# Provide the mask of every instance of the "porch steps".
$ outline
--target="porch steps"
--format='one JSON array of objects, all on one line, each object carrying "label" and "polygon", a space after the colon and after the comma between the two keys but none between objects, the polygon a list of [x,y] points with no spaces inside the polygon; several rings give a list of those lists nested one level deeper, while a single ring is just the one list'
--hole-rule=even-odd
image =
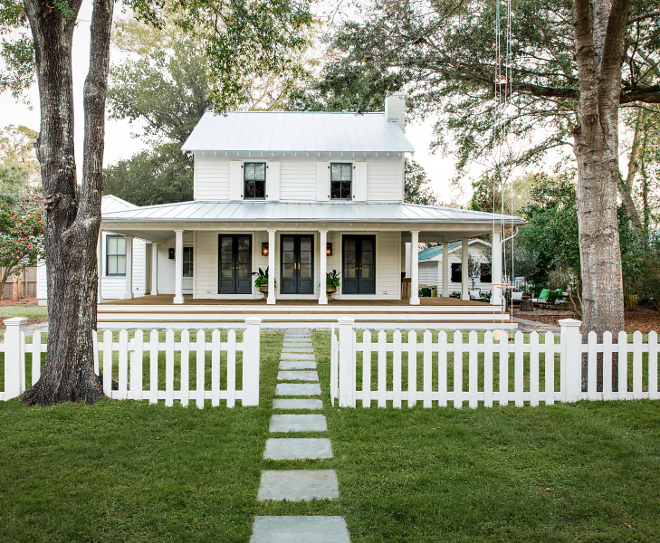
[{"label": "porch steps", "polygon": [[479,330],[496,329],[515,330],[519,325],[511,319],[509,314],[503,314],[496,308],[489,306],[353,306],[330,307],[305,305],[301,306],[236,306],[207,305],[183,306],[102,304],[98,306],[98,321],[101,326],[108,328],[153,326],[182,328],[189,327],[207,327],[240,326],[247,316],[258,316],[262,318],[262,328],[287,328],[301,326],[308,328],[330,328],[341,316],[349,316],[355,319],[355,328],[452,329],[472,329]]}]

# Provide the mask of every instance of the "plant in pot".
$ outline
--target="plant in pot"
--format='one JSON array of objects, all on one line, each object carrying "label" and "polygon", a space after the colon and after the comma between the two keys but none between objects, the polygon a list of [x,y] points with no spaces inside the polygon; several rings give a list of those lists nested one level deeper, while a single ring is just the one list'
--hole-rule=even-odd
[{"label": "plant in pot", "polygon": [[332,270],[332,272],[327,272],[326,277],[326,291],[328,300],[332,300],[332,296],[336,291],[340,284],[340,279],[338,270]]},{"label": "plant in pot", "polygon": [[268,266],[265,271],[260,268],[259,267],[258,272],[254,272],[251,274],[256,276],[254,283],[255,287],[259,289],[259,290],[264,296],[265,299],[268,294],[268,285],[269,281],[268,274]]}]

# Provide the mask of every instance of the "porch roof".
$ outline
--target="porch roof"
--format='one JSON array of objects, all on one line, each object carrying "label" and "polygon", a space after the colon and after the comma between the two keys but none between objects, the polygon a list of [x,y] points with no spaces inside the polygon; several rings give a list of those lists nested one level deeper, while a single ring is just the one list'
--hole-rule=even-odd
[{"label": "porch roof", "polygon": [[236,221],[275,222],[303,221],[310,222],[366,222],[447,224],[451,223],[483,225],[504,222],[508,225],[521,225],[526,222],[521,217],[479,212],[470,210],[399,203],[351,202],[307,202],[303,203],[258,201],[253,202],[201,201],[193,201],[161,205],[140,207],[112,212],[103,213],[102,220],[106,225],[130,222],[215,222],[219,221],[230,222]]}]

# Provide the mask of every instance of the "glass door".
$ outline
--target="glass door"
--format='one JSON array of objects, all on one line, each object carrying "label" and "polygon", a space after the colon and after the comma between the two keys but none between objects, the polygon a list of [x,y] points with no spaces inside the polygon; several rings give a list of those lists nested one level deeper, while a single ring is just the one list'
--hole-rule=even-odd
[{"label": "glass door", "polygon": [[343,236],[342,247],[342,256],[343,260],[342,267],[342,294],[375,294],[375,236]]},{"label": "glass door", "polygon": [[313,235],[281,235],[281,276],[280,280],[281,284],[280,291],[283,294],[313,294],[314,290],[313,249]]},{"label": "glass door", "polygon": [[219,270],[218,293],[225,294],[250,294],[252,290],[251,261],[251,235],[219,235]]}]

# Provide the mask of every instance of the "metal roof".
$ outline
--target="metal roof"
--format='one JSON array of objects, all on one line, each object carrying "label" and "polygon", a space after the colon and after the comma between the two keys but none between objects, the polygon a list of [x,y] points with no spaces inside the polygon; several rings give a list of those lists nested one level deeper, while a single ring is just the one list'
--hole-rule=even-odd
[{"label": "metal roof", "polygon": [[138,208],[137,206],[118,197],[113,195],[103,195],[101,205],[102,211],[102,215],[112,212]]},{"label": "metal roof", "polygon": [[224,221],[284,221],[337,222],[383,222],[476,223],[483,224],[505,220],[509,224],[518,225],[526,223],[523,218],[452,208],[428,206],[401,203],[309,202],[304,203],[256,201],[229,202],[225,201],[193,201],[161,205],[140,207],[119,211],[103,213],[103,222],[161,222],[192,221],[201,222]]},{"label": "metal roof", "polygon": [[283,152],[415,152],[413,148],[396,122],[386,120],[384,113],[368,113],[364,114],[317,112],[229,112],[225,114],[205,113],[183,146],[182,151]]}]

